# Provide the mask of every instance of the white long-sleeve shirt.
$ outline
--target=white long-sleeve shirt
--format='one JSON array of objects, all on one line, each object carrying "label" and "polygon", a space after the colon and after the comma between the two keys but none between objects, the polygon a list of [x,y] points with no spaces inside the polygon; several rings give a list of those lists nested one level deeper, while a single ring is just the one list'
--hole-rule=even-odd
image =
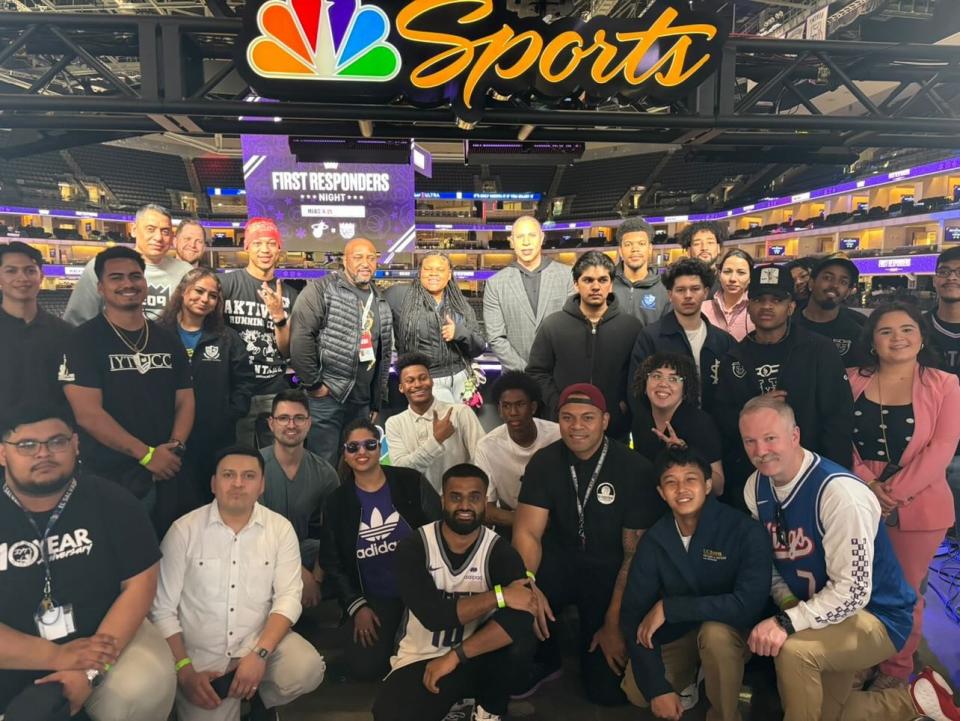
[{"label": "white long-sleeve shirt", "polygon": [[[881,517],[881,508],[875,496],[863,482],[852,475],[836,476],[825,487],[820,497],[819,513],[823,528],[823,548],[828,579],[825,586],[807,600],[786,611],[797,631],[811,628],[816,629],[841,622],[868,604],[872,593],[874,544]],[[782,501],[788,498],[815,459],[810,451],[804,450],[804,458],[798,473],[786,486],[773,486],[777,498]],[[771,594],[778,606],[793,595],[774,565]],[[744,490],[744,499],[752,517],[758,518],[756,498],[756,471],[747,481]]]},{"label": "white long-sleeve shirt", "polygon": [[224,670],[231,659],[243,657],[254,648],[270,614],[279,612],[294,624],[300,616],[302,587],[300,549],[293,527],[284,517],[256,503],[248,524],[236,534],[224,523],[215,501],[178,519],[164,537],[157,594],[149,616],[165,639],[182,632],[187,652],[197,670]]},{"label": "white long-sleeve shirt", "polygon": [[[477,443],[484,434],[483,428],[472,409],[462,404],[453,405],[439,400],[435,400],[421,416],[409,408],[387,419],[385,428],[391,465],[413,468],[422,472],[439,494],[444,471],[455,464],[474,461]],[[452,407],[451,421],[455,429],[453,435],[442,443],[438,443],[433,434],[433,415],[435,411],[442,420]]]}]

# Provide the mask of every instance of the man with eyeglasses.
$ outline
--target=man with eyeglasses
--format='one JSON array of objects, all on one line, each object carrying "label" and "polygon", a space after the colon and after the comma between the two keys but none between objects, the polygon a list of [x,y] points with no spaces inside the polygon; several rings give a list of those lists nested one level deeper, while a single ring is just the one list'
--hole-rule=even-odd
[{"label": "man with eyeglasses", "polygon": [[[930,338],[940,357],[940,369],[960,376],[960,247],[953,247],[941,253],[938,257],[933,283],[937,294],[937,307],[924,314],[930,325]],[[958,519],[953,534],[955,538],[960,538],[960,445],[957,452],[947,471],[947,480],[953,492]]]},{"label": "man with eyeglasses", "polygon": [[174,702],[175,672],[161,634],[145,619],[156,590],[160,550],[145,510],[129,492],[88,472],[78,477],[78,440],[73,420],[61,407],[30,403],[7,409],[0,425],[0,463],[5,467],[5,482],[0,498],[0,716],[9,720],[42,718],[37,713],[67,703],[71,716],[82,709],[95,721],[131,719],[161,721],[167,718]]},{"label": "man with eyeglasses", "polygon": [[39,307],[38,298],[43,278],[43,258],[40,251],[22,242],[14,241],[0,246],[0,291],[2,298],[0,305],[0,335],[5,341],[0,347],[0,397],[6,405],[15,405],[25,400],[38,401],[64,402],[63,390],[56,381],[58,368],[74,328]]},{"label": "man with eyeglasses", "polygon": [[287,362],[290,352],[290,328],[288,324],[288,315],[298,295],[296,290],[276,277],[276,269],[281,257],[283,239],[275,222],[269,218],[256,217],[249,219],[245,226],[243,243],[248,259],[247,267],[226,274],[221,281],[224,304],[224,317],[227,325],[236,330],[244,342],[255,372],[257,383],[247,415],[237,422],[237,441],[248,446],[257,446],[256,426],[258,417],[269,412],[275,393],[290,387],[286,379]]},{"label": "man with eyeglasses", "polygon": [[524,468],[538,450],[560,439],[559,425],[554,422],[535,417],[542,404],[539,386],[529,375],[518,371],[507,371],[499,377],[492,390],[492,399],[503,423],[489,432],[478,441],[475,454],[475,464],[489,476],[486,516],[502,535],[509,535],[513,525]]},{"label": "man with eyeglasses", "polygon": [[291,364],[308,392],[312,421],[307,447],[334,466],[339,459],[343,428],[355,419],[366,418],[375,421],[381,407],[387,401],[387,383],[393,344],[391,310],[374,281],[379,252],[369,239],[355,237],[344,246],[343,271],[334,271],[308,285],[297,300],[291,318]]},{"label": "man with eyeglasses", "polygon": [[748,401],[740,413],[739,426],[744,448],[756,470],[748,479],[743,494],[748,511],[766,527],[775,558],[770,593],[780,611],[753,627],[746,644],[754,654],[773,657],[785,721],[827,721],[841,718],[851,721],[901,721],[924,715],[939,719],[960,720],[960,713],[944,680],[928,668],[909,686],[870,691],[853,691],[854,676],[894,655],[904,644],[911,631],[915,593],[905,580],[881,518],[880,504],[867,486],[843,467],[804,448],[792,408],[781,399],[761,395]]},{"label": "man with eyeglasses", "polygon": [[[162,313],[170,296],[184,275],[192,268],[190,264],[168,254],[173,245],[174,234],[170,212],[164,207],[154,204],[146,204],[137,211],[133,227],[135,249],[146,260],[145,275],[147,283],[147,292],[144,299],[144,312],[149,319],[156,320]],[[102,300],[97,290],[98,280],[94,271],[94,259],[86,265],[71,294],[63,317],[64,321],[76,326],[96,316],[102,308]]]},{"label": "man with eyeglasses", "polygon": [[620,260],[615,269],[612,288],[613,292],[617,297],[623,311],[636,317],[645,326],[653,323],[665,316],[671,310],[667,290],[662,283],[660,275],[649,267],[652,251],[652,243],[654,236],[654,230],[644,218],[634,217],[624,221],[616,230]]},{"label": "man with eyeglasses", "polygon": [[265,465],[265,486],[261,501],[263,505],[285,517],[293,526],[300,544],[303,587],[302,605],[308,609],[320,603],[322,575],[318,562],[319,543],[317,539],[326,498],[340,485],[335,469],[321,457],[306,449],[304,443],[310,428],[309,402],[304,391],[289,389],[276,394],[273,401],[271,415],[268,421],[274,440],[273,445],[260,449]]}]

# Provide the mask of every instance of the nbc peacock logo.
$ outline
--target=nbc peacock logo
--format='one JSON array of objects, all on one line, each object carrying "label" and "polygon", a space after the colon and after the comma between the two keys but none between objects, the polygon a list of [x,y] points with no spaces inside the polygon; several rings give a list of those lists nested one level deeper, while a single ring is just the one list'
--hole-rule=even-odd
[{"label": "nbc peacock logo", "polygon": [[247,62],[254,73],[264,78],[297,80],[388,82],[397,75],[401,67],[400,53],[386,39],[390,31],[389,19],[381,8],[370,4],[361,5],[360,0],[270,0],[261,6],[257,14],[257,28],[260,34],[247,46]]}]

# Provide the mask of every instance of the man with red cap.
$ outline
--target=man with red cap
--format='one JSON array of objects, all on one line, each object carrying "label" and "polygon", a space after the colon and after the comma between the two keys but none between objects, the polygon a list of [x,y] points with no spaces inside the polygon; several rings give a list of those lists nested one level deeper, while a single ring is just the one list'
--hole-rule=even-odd
[{"label": "man with red cap", "polygon": [[580,622],[579,650],[581,676],[586,695],[594,703],[610,706],[627,702],[620,685],[628,653],[619,627],[620,608],[629,567],[640,536],[665,513],[666,507],[656,490],[657,484],[650,461],[605,435],[611,417],[602,391],[590,383],[577,383],[564,388],[557,403],[561,439],[539,450],[528,463],[523,474],[512,539],[541,598],[535,629],[543,641],[529,677],[518,690],[520,698],[531,694],[544,682],[559,675],[561,660],[555,632],[555,618],[565,605],[577,605]]},{"label": "man with red cap", "polygon": [[274,276],[280,258],[283,241],[278,227],[271,218],[255,217],[248,220],[244,232],[244,248],[248,255],[247,268],[229,273],[222,279],[222,292],[224,300],[224,314],[227,324],[238,332],[245,344],[255,371],[257,384],[247,416],[237,423],[237,441],[246,445],[255,446],[255,425],[258,414],[270,412],[273,398],[280,390],[289,387],[285,378],[290,349],[289,313],[297,296],[296,291]]}]

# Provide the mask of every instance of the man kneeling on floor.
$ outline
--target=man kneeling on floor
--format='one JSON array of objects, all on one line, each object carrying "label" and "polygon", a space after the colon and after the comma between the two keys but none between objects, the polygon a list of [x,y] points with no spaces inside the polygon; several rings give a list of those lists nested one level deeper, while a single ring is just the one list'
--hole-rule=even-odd
[{"label": "man kneeling on floor", "polygon": [[300,617],[302,587],[300,551],[296,534],[289,520],[257,503],[264,490],[264,462],[258,451],[243,446],[220,450],[212,483],[214,501],[179,518],[163,539],[160,580],[151,615],[173,653],[178,682],[176,705],[179,721],[239,721],[242,700],[251,700],[251,721],[277,718],[269,711],[317,688],[323,679],[325,663],[311,644],[289,629]]},{"label": "man kneeling on floor", "polygon": [[745,451],[757,470],[747,481],[744,491],[745,504],[767,529],[774,556],[771,595],[782,611],[758,624],[749,635],[748,646],[755,654],[774,657],[785,721],[908,721],[919,716],[937,721],[960,721],[960,712],[944,679],[929,668],[920,673],[910,686],[870,691],[853,691],[854,676],[890,657],[902,647],[911,632],[915,593],[906,582],[883,523],[880,504],[870,488],[844,468],[803,448],[792,408],[781,400],[759,395],[746,403],[740,414],[739,425]]},{"label": "man kneeling on floor", "polygon": [[648,706],[657,718],[677,720],[697,703],[697,666],[702,666],[709,703],[707,721],[739,721],[738,698],[747,657],[746,638],[749,629],[760,619],[769,593],[772,557],[764,529],[758,522],[711,497],[710,465],[692,449],[668,448],[657,457],[658,491],[672,511],[649,529],[640,542],[628,576],[621,613],[621,623],[630,658],[622,687],[632,704]]},{"label": "man kneeling on floor", "polygon": [[402,541],[396,553],[396,576],[400,595],[408,611],[400,628],[397,652],[391,659],[391,669],[372,708],[375,721],[440,721],[455,703],[467,697],[476,699],[473,721],[498,721],[506,712],[511,684],[517,675],[525,673],[534,649],[533,621],[538,605],[518,552],[483,524],[489,480],[481,468],[465,463],[450,467],[442,477],[443,520],[422,526],[417,534]]}]

